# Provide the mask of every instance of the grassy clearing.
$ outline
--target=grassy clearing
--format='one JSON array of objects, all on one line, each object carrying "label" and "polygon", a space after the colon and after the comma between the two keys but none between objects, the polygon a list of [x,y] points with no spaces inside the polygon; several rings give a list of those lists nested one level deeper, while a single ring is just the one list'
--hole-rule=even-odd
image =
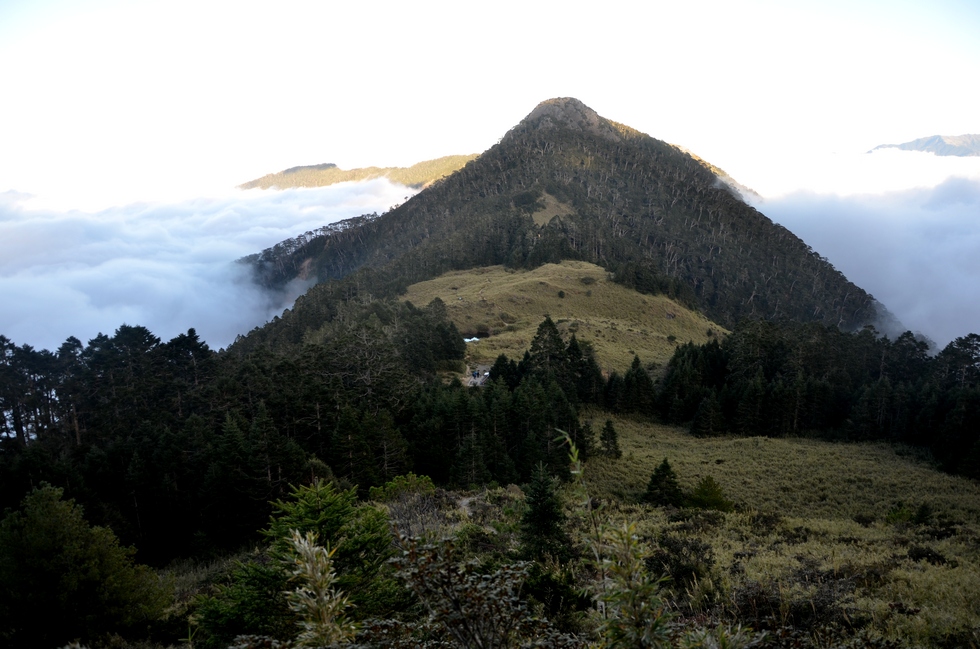
[{"label": "grassy clearing", "polygon": [[543,207],[535,211],[532,217],[535,224],[542,226],[547,225],[554,217],[576,214],[575,209],[569,204],[560,201],[548,193],[544,192],[542,196]]},{"label": "grassy clearing", "polygon": [[[905,641],[911,646],[969,646],[980,638],[980,484],[937,472],[921,457],[907,449],[880,444],[839,444],[812,440],[753,438],[696,439],[680,429],[616,419],[623,459],[591,459],[586,469],[591,491],[606,501],[611,515],[641,521],[641,531],[655,548],[668,536],[683,538],[684,559],[702,568],[697,583],[674,582],[678,605],[694,614],[719,608],[757,625],[830,625],[861,630],[871,637]],[[677,511],[636,504],[654,468],[666,455],[687,491],[705,474],[715,478],[738,507],[734,513]]]},{"label": "grassy clearing", "polygon": [[919,450],[880,443],[831,443],[811,439],[737,438],[696,438],[676,427],[614,419],[624,457],[616,462],[600,458],[591,465],[591,478],[599,495],[634,499],[643,492],[655,466],[666,456],[680,478],[683,487],[690,489],[705,475],[712,475],[723,487],[727,496],[746,508],[808,518],[838,518],[871,517],[882,519],[900,504],[913,511],[924,503],[938,515],[944,513],[971,523],[980,523],[980,484],[934,470]]},{"label": "grassy clearing", "polygon": [[482,340],[468,345],[468,363],[493,363],[501,352],[518,361],[528,348],[540,322],[549,314],[567,339],[574,331],[579,341],[592,344],[601,367],[607,371],[625,371],[636,353],[646,365],[662,365],[668,361],[677,345],[690,341],[700,344],[707,342],[711,335],[724,335],[725,330],[700,314],[690,311],[666,297],[643,295],[613,283],[603,268],[585,262],[565,261],[560,264],[548,264],[530,271],[519,271],[498,266],[448,273],[438,278],[411,286],[403,298],[421,306],[438,296],[446,303],[450,317],[466,337],[480,336]]}]

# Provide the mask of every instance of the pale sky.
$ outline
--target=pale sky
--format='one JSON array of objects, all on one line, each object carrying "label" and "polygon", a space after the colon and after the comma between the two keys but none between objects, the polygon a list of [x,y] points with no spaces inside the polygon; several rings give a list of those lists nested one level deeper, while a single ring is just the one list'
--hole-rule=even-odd
[{"label": "pale sky", "polygon": [[[201,196],[233,201],[234,185],[290,166],[332,162],[344,167],[404,165],[444,155],[483,152],[545,98],[575,96],[604,116],[694,151],[764,196],[760,209],[779,221],[780,200],[806,190],[824,197],[861,196],[936,187],[952,176],[980,181],[980,160],[865,152],[875,146],[937,134],[980,133],[980,3],[973,0],[796,2],[492,2],[253,2],[78,0],[0,0],[0,192],[17,211],[3,218],[23,222],[43,213],[50,218],[76,208],[95,216],[133,203],[162,202],[185,207]],[[384,189],[371,210],[386,208],[395,190]],[[288,221],[270,229],[270,238],[290,229]]]},{"label": "pale sky", "polygon": [[935,134],[980,132],[980,4],[974,1],[866,2],[563,2],[278,2],[1,0],[0,5],[0,57],[4,100],[0,104],[0,187],[58,199],[61,205],[96,205],[218,190],[294,165],[333,162],[344,167],[409,164],[441,155],[484,151],[544,98],[573,95],[608,117],[687,148],[723,167],[747,185],[783,190],[787,181],[766,179],[779,156],[864,152],[876,145]]}]

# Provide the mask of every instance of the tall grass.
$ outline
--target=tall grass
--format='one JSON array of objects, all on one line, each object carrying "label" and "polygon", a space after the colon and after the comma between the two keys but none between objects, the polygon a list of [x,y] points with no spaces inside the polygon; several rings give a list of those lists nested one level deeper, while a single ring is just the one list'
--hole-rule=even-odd
[{"label": "tall grass", "polygon": [[597,458],[590,470],[598,491],[604,495],[635,499],[645,488],[653,469],[667,456],[685,488],[691,489],[704,475],[712,475],[723,487],[727,496],[746,509],[778,512],[783,515],[813,518],[850,519],[869,516],[883,521],[893,509],[916,509],[925,503],[934,513],[973,523],[980,523],[980,486],[975,481],[935,471],[920,450],[881,443],[830,443],[814,439],[736,438],[696,438],[676,427],[614,419],[624,457],[620,462]]},{"label": "tall grass", "polygon": [[[765,617],[770,625],[827,625],[918,646],[975,646],[980,628],[980,484],[936,471],[923,456],[904,448],[882,444],[845,444],[803,439],[736,438],[698,439],[677,428],[616,419],[623,459],[594,458],[588,465],[593,492],[606,500],[617,515],[641,520],[640,531],[655,545],[668,536],[681,537],[688,546],[709,548],[702,578],[695,584],[678,584],[675,594],[679,605],[692,612],[719,611],[756,624]],[[734,513],[677,511],[636,504],[655,466],[667,456],[685,489],[690,490],[702,476],[712,475],[738,507]]]}]

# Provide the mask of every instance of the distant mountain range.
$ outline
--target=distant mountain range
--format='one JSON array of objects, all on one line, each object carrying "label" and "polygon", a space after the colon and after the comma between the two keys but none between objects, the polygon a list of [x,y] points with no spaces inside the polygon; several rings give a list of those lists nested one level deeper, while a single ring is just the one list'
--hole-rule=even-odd
[{"label": "distant mountain range", "polygon": [[452,155],[417,163],[409,167],[370,167],[345,170],[332,163],[293,167],[277,173],[269,174],[240,185],[241,189],[261,188],[266,189],[274,188],[283,189],[295,187],[319,187],[347,181],[361,181],[384,177],[394,182],[418,189],[422,188],[441,178],[454,172],[476,157],[476,153],[469,155]]},{"label": "distant mountain range", "polygon": [[980,156],[980,134],[968,134],[956,136],[947,136],[937,135],[921,138],[901,144],[884,144],[876,147],[871,151],[887,148],[897,148],[902,150],[930,152],[940,156],[958,156],[962,157],[973,156]]}]

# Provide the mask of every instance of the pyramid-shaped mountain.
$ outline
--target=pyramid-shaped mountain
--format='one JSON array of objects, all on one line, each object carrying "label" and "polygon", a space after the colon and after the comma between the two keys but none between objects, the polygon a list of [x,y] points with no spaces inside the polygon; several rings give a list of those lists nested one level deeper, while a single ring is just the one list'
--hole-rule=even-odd
[{"label": "pyramid-shaped mountain", "polygon": [[[564,259],[582,259],[606,267],[620,282],[647,292],[667,292],[728,327],[744,317],[816,321],[851,329],[875,320],[877,306],[871,296],[851,282],[800,239],[744,202],[719,170],[676,147],[602,117],[576,99],[564,98],[542,102],[491,149],[398,207],[378,217],[360,217],[331,226],[312,236],[272,248],[251,260],[265,285],[281,285],[300,275],[322,282],[349,278],[342,284],[379,294],[395,294],[411,284],[453,270],[500,264],[526,268]],[[321,284],[297,302],[296,311],[313,309],[331,289]]]}]

